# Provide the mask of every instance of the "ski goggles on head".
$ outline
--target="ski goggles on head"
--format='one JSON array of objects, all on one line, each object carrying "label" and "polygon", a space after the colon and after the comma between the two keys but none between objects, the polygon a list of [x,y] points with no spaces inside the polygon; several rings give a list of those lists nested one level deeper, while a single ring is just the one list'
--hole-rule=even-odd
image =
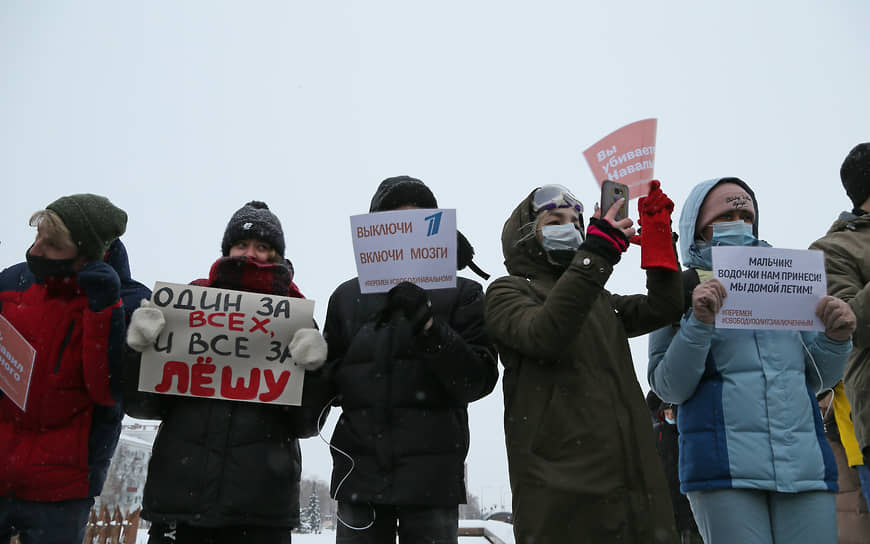
[{"label": "ski goggles on head", "polygon": [[555,184],[541,186],[534,194],[532,201],[532,212],[536,217],[542,210],[549,210],[557,208],[574,208],[581,216],[583,213],[583,205],[565,186]]}]

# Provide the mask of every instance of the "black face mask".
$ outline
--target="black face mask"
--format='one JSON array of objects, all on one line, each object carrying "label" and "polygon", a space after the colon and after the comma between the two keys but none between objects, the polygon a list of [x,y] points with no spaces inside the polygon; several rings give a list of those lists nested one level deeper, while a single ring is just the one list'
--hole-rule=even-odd
[{"label": "black face mask", "polygon": [[74,276],[76,273],[74,266],[76,258],[64,259],[50,259],[43,257],[31,255],[29,249],[26,254],[26,261],[31,272],[39,279],[43,280],[49,277],[54,277],[61,278]]}]

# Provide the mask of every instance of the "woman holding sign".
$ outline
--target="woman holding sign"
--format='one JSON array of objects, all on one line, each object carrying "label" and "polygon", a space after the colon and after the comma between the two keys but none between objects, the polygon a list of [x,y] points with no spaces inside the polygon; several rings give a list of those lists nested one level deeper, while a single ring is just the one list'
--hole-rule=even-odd
[{"label": "woman holding sign", "polygon": [[752,190],[737,177],[703,181],[692,190],[683,208],[680,223],[680,247],[689,270],[684,275],[692,302],[679,324],[657,331],[650,336],[648,379],[653,390],[665,401],[679,404],[680,464],[681,491],[686,493],[706,544],[743,542],[764,543],[833,543],[837,541],[835,506],[836,467],[816,404],[815,393],[838,383],[851,348],[850,337],[855,328],[855,316],[843,301],[825,295],[815,309],[826,329],[824,333],[792,331],[717,329],[713,323],[727,293],[722,283],[712,277],[712,247],[768,245],[758,239],[758,203]]},{"label": "woman holding sign", "polygon": [[495,340],[504,366],[505,431],[511,484],[516,542],[571,542],[674,543],[677,539],[667,483],[655,448],[649,415],[632,363],[628,338],[646,333],[678,318],[682,307],[680,279],[670,227],[671,202],[654,181],[649,196],[640,201],[642,265],[646,267],[648,293],[624,296],[611,293],[604,287],[635,231],[631,218],[614,219],[625,201],[620,199],[600,218],[598,211],[584,231],[581,203],[563,186],[549,185],[536,189],[517,206],[503,227],[502,246],[509,275],[495,280],[487,291],[487,324]]},{"label": "woman holding sign", "polygon": [[[138,392],[138,365],[127,369],[127,413],[133,417],[163,420],[154,444],[144,491],[142,517],[151,521],[149,543],[290,543],[290,530],[298,524],[301,457],[298,439],[315,435],[318,411],[328,400],[316,398],[319,390],[316,374],[306,375],[302,407]],[[212,265],[208,278],[192,282],[200,286],[302,298],[293,280],[293,266],[284,256],[284,237],[279,220],[263,202],[251,201],[235,213],[229,221],[222,242],[222,257]],[[165,321],[160,309],[145,300],[133,315],[128,331],[127,343],[138,351],[152,350]],[[296,364],[308,370],[316,370],[326,359],[326,344],[316,329],[298,329],[288,347]]]}]

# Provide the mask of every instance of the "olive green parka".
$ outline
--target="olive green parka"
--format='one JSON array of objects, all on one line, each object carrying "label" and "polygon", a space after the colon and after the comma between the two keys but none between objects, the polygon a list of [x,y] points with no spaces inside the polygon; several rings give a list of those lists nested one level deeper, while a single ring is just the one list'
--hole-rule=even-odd
[{"label": "olive green parka", "polygon": [[679,320],[684,307],[680,272],[647,271],[647,295],[619,296],[604,289],[613,266],[599,255],[580,247],[568,269],[552,264],[537,239],[530,206],[533,192],[516,208],[503,227],[502,242],[508,276],[494,280],[487,290],[487,324],[499,351],[504,370],[505,430],[513,501],[514,531],[517,544],[575,542],[678,543],[668,488],[655,447],[651,421],[632,363],[628,338],[645,334]]},{"label": "olive green parka", "polygon": [[851,406],[851,414],[857,440],[866,462],[870,456],[870,282],[870,214],[856,215],[850,212],[843,212],[830,228],[825,236],[814,242],[809,248],[824,251],[828,294],[840,298],[849,304],[857,319],[857,327],[852,337],[853,347],[844,375],[845,392]]}]

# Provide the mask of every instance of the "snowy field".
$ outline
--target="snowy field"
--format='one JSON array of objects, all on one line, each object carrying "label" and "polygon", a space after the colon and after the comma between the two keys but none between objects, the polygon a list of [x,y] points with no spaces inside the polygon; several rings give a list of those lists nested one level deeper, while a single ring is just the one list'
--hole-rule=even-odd
[{"label": "snowy field", "polygon": [[[505,544],[514,544],[512,526],[506,523],[495,521],[469,520],[460,520],[460,527],[483,527],[498,538]],[[320,534],[292,534],[292,542],[295,544],[333,544],[335,541],[335,531],[327,530]],[[481,537],[459,537],[459,544],[483,544],[488,541]],[[148,539],[147,530],[140,530],[137,536],[136,544],[146,544]]]}]

